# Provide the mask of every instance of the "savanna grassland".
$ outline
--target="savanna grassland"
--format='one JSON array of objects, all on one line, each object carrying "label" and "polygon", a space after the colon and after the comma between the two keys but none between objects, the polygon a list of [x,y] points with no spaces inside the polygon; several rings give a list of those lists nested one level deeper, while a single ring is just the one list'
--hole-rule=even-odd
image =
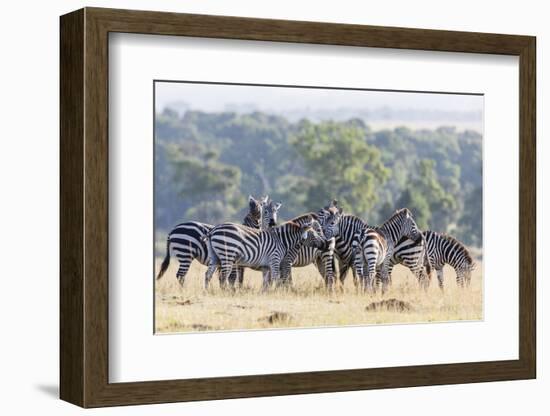
[{"label": "savanna grassland", "polygon": [[[427,293],[419,288],[416,279],[409,270],[401,266],[395,266],[392,276],[393,285],[383,296],[379,293],[373,295],[356,293],[350,271],[342,289],[328,293],[315,266],[293,269],[293,287],[289,289],[272,289],[265,293],[261,292],[261,272],[245,269],[244,287],[234,292],[220,290],[216,275],[207,291],[202,287],[206,268],[195,261],[186,277],[185,285],[181,288],[176,279],[177,260],[173,259],[164,277],[156,282],[155,301],[155,324],[157,333],[309,327],[446,321],[479,320],[483,318],[482,265],[479,261],[473,273],[470,287],[463,289],[456,286],[454,270],[445,266],[445,291],[438,288],[435,272]],[[157,259],[157,270],[161,259]]]}]

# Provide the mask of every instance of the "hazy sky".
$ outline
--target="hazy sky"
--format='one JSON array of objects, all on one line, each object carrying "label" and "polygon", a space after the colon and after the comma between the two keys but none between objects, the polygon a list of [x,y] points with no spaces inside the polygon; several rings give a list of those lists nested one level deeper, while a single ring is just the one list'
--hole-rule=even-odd
[{"label": "hazy sky", "polygon": [[336,89],[293,88],[233,85],[198,84],[163,82],[156,82],[156,111],[162,111],[167,104],[178,103],[187,103],[192,110],[213,111],[222,111],[232,106],[245,107],[251,104],[255,109],[274,112],[286,112],[292,109],[326,110],[343,108],[363,110],[371,110],[386,107],[396,110],[403,110],[407,109],[452,112],[483,112],[483,97],[468,95],[374,91],[363,90],[359,91]]}]

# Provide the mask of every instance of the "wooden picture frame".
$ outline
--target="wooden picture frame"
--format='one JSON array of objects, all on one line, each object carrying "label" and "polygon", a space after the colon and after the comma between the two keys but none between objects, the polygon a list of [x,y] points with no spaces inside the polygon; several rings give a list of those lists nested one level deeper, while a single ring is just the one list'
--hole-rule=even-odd
[{"label": "wooden picture frame", "polygon": [[[92,407],[343,391],[536,378],[536,128],[535,66],[536,39],[528,36],[475,33],[216,16],[90,8],[86,8],[61,16],[60,57],[61,74],[60,109],[61,158],[60,335],[60,395],[63,400],[85,407]],[[519,85],[520,218],[519,287],[519,359],[515,360],[348,370],[124,383],[109,383],[108,374],[108,89],[108,36],[110,32],[305,43],[489,54],[515,55],[519,57],[520,76]]]}]

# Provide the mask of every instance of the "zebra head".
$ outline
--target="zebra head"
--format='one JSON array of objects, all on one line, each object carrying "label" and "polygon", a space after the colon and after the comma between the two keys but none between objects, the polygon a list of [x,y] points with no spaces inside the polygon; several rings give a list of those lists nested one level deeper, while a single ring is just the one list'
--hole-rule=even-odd
[{"label": "zebra head", "polygon": [[339,223],[342,216],[343,210],[341,207],[338,207],[338,202],[334,199],[330,204],[319,211],[318,216],[322,223],[325,238],[330,239],[337,236],[339,233]]},{"label": "zebra head", "polygon": [[412,240],[417,243],[420,243],[423,238],[423,234],[419,229],[414,219],[412,214],[408,208],[403,208],[395,212],[395,214],[387,221],[392,223],[393,227],[392,227],[399,236],[397,240],[401,237],[406,237]]},{"label": "zebra head", "polygon": [[261,205],[261,211],[260,230],[267,230],[277,225],[278,217],[278,212],[282,204],[280,203],[276,203],[270,200],[267,196],[265,200]]},{"label": "zebra head", "polygon": [[262,205],[262,204],[266,202],[268,197],[267,196],[259,199],[255,199],[252,195],[249,195],[249,211],[247,215],[250,219],[254,222],[260,223],[262,210],[261,211]]},{"label": "zebra head", "polygon": [[327,247],[327,241],[324,237],[322,228],[318,221],[311,219],[308,221],[303,223],[300,227],[301,236],[302,244],[305,246],[319,248],[323,249]]}]

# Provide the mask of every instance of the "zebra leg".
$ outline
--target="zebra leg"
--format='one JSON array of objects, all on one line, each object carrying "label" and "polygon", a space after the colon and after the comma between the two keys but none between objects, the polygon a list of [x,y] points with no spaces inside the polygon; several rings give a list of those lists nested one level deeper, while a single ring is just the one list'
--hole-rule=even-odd
[{"label": "zebra leg", "polygon": [[392,284],[392,274],[394,266],[395,265],[390,262],[387,267],[387,284],[389,288]]},{"label": "zebra leg", "polygon": [[439,287],[442,290],[444,290],[444,281],[443,270],[442,268],[440,269],[436,269],[438,281]]},{"label": "zebra leg", "polygon": [[279,271],[280,275],[279,279],[276,282],[277,286],[291,287],[292,283],[292,267],[293,259],[285,257],[281,262]]},{"label": "zebra leg", "polygon": [[185,281],[185,277],[188,271],[193,260],[193,256],[189,253],[185,253],[185,256],[182,252],[175,255],[179,262],[179,266],[176,275],[178,281],[181,286],[183,286]]},{"label": "zebra leg", "polygon": [[271,265],[270,266],[271,279],[276,285],[280,285],[281,275],[281,263],[277,261],[272,261]]},{"label": "zebra leg", "polygon": [[244,277],[244,267],[240,267],[242,268],[239,268],[238,279],[238,287],[241,288],[243,287]]},{"label": "zebra leg", "polygon": [[244,273],[244,268],[242,267],[236,267],[231,273],[228,279],[229,284],[231,288],[235,288],[235,284],[237,283],[241,288],[242,286],[242,277]]},{"label": "zebra leg", "polygon": [[354,241],[354,244],[352,248],[352,265],[351,267],[353,275],[354,283],[357,289],[357,279],[359,282],[363,291],[366,289],[365,280],[365,260],[362,248],[359,243]]},{"label": "zebra leg", "polygon": [[209,286],[210,281],[213,276],[215,272],[218,267],[218,264],[216,263],[211,262],[209,265],[207,270],[205,274],[204,286],[205,290],[207,290]]},{"label": "zebra leg", "polygon": [[266,291],[272,283],[270,269],[268,268],[262,268],[262,276],[263,280],[262,287],[262,291]]},{"label": "zebra leg", "polygon": [[221,268],[219,276],[219,280],[220,288],[224,290],[228,289],[228,285],[229,279],[233,271],[236,269],[233,262],[228,259],[226,259],[221,262]]},{"label": "zebra leg", "polygon": [[376,270],[371,271],[369,270],[366,275],[366,278],[362,279],[361,284],[363,291],[368,291],[366,292],[374,293],[376,290],[377,285],[380,283],[380,274],[375,271]]},{"label": "zebra leg", "polygon": [[415,274],[419,283],[420,287],[425,291],[429,290],[430,281],[430,277],[427,272],[425,266],[421,266],[416,270]]},{"label": "zebra leg", "polygon": [[364,275],[361,280],[361,286],[363,291],[372,292],[376,290],[376,284],[379,279],[379,275],[377,272],[375,259],[371,258],[367,258],[366,261],[367,272]]},{"label": "zebra leg", "polygon": [[325,287],[329,290],[333,290],[335,281],[334,275],[333,262],[333,258],[329,253],[324,253],[316,259],[316,265],[325,283]]},{"label": "zebra leg", "polygon": [[291,286],[292,284],[292,266],[290,261],[286,259],[285,259],[281,262],[280,271],[280,278],[278,282],[277,280],[277,285],[280,286],[282,285],[287,286]]},{"label": "zebra leg", "polygon": [[469,287],[471,283],[471,275],[472,271],[470,270],[466,270],[464,274],[464,280],[466,287]]},{"label": "zebra leg", "polygon": [[[337,277],[336,276],[338,270],[336,266],[336,261],[334,255],[332,255],[331,258],[330,263],[330,267],[333,278],[334,285],[335,284],[336,284]],[[343,290],[343,287],[340,288]]]},{"label": "zebra leg", "polygon": [[386,258],[383,262],[379,273],[381,280],[382,284],[381,291],[383,295],[388,289],[390,282],[390,275],[389,273],[390,271],[389,256],[386,256]]},{"label": "zebra leg", "polygon": [[262,290],[264,293],[268,289],[272,282],[274,282],[278,285],[280,282],[281,275],[280,274],[280,264],[274,260],[269,267],[269,272],[264,272],[263,277],[263,281]]},{"label": "zebra leg", "polygon": [[[430,277],[428,273],[424,264],[414,264],[410,265],[403,263],[405,265],[411,270],[417,279],[419,286],[426,291],[428,290],[430,281]],[[393,267],[393,264],[390,266]]]},{"label": "zebra leg", "polygon": [[323,280],[326,287],[328,284],[327,277],[326,275],[325,268],[324,266],[321,258],[317,257],[315,260],[315,265]]},{"label": "zebra leg", "polygon": [[456,271],[456,278],[457,284],[459,287],[464,288],[466,283],[466,275],[465,271],[461,270],[457,270],[459,271]]},{"label": "zebra leg", "polygon": [[[341,284],[343,285],[349,269],[350,269],[350,264],[346,263],[342,261],[339,261],[339,279]],[[357,277],[354,271],[353,279],[354,277],[354,282],[357,288]]]}]

